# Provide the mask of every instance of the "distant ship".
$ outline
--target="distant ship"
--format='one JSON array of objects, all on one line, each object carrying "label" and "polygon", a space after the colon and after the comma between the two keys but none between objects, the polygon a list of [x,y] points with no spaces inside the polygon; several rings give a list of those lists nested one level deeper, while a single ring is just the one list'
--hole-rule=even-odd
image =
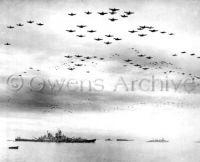
[{"label": "distant ship", "polygon": [[77,138],[71,137],[73,138],[68,137],[67,138],[64,134],[63,135],[61,130],[58,130],[58,132],[54,134],[56,135],[54,136],[50,133],[47,131],[47,135],[42,136],[38,138],[31,139],[27,139],[19,137],[15,138],[15,141],[17,142],[21,141],[19,142],[48,142],[63,143],[93,143],[97,140],[95,139],[89,139]]},{"label": "distant ship", "polygon": [[20,147],[18,146],[12,146],[7,148],[11,149],[18,149]]},{"label": "distant ship", "polygon": [[116,139],[116,141],[132,141],[134,140],[128,139]]},{"label": "distant ship", "polygon": [[165,138],[160,138],[162,139],[155,139],[147,141],[145,142],[156,142],[165,143],[170,141],[163,139]]},{"label": "distant ship", "polygon": [[108,138],[109,139],[105,139],[105,141],[112,141],[112,139]]}]

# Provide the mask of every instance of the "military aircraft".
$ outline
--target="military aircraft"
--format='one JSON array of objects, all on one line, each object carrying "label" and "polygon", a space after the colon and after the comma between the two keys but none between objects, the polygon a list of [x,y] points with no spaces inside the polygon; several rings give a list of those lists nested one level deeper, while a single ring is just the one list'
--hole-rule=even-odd
[{"label": "military aircraft", "polygon": [[115,38],[113,39],[117,41],[122,40],[121,38]]},{"label": "military aircraft", "polygon": [[117,13],[113,11],[108,13],[112,14],[110,15],[113,15]]},{"label": "military aircraft", "polygon": [[37,25],[41,26],[45,25],[42,23],[37,23]]},{"label": "military aircraft", "polygon": [[93,33],[97,31],[95,30],[88,30],[87,32]]},{"label": "military aircraft", "polygon": [[81,35],[76,35],[76,36],[81,38],[86,36],[79,34]]},{"label": "military aircraft", "polygon": [[138,34],[138,36],[142,37],[147,36],[147,34]]},{"label": "military aircraft", "polygon": [[144,57],[146,55],[141,55],[143,54],[139,55],[137,56],[139,57]]},{"label": "military aircraft", "polygon": [[83,58],[89,59],[93,58],[88,56],[86,57]]},{"label": "military aircraft", "polygon": [[128,15],[134,14],[134,12],[128,11],[124,11],[124,13],[126,13]]},{"label": "military aircraft", "polygon": [[128,59],[123,61],[128,62],[133,61],[129,59]]},{"label": "military aircraft", "polygon": [[108,45],[112,43],[113,42],[108,42],[110,41],[106,42],[103,42],[107,45]]},{"label": "military aircraft", "polygon": [[82,64],[75,64],[75,66],[82,66]]},{"label": "military aircraft", "polygon": [[77,25],[77,27],[82,28],[86,27],[86,25]]},{"label": "military aircraft", "polygon": [[75,55],[75,57],[79,58],[83,56],[80,55]]},{"label": "military aircraft", "polygon": [[133,30],[127,32],[134,33],[139,31]]},{"label": "military aircraft", "polygon": [[104,36],[108,37],[113,37],[113,35],[109,35],[111,34],[107,35]]},{"label": "military aircraft", "polygon": [[26,22],[31,24],[32,23],[34,23],[34,21],[30,20],[28,21]]},{"label": "military aircraft", "polygon": [[145,58],[149,59],[152,59],[154,57],[149,56]]},{"label": "military aircraft", "polygon": [[75,16],[77,14],[73,13],[70,13],[67,15],[71,16]]},{"label": "military aircraft", "polygon": [[126,15],[121,15],[122,19],[123,18],[129,17]]},{"label": "military aircraft", "polygon": [[84,13],[88,15],[92,14],[92,12],[88,11]]},{"label": "military aircraft", "polygon": [[119,20],[114,18],[109,18],[109,20],[113,22],[117,20]]},{"label": "military aircraft", "polygon": [[72,70],[71,71],[75,69],[76,68],[68,68],[68,70]]},{"label": "military aircraft", "polygon": [[70,55],[66,56],[63,56],[67,58],[72,58],[72,56],[68,56]]},{"label": "military aircraft", "polygon": [[104,15],[109,13],[103,12],[98,12],[99,15]]},{"label": "military aircraft", "polygon": [[113,8],[109,8],[109,10],[111,10],[113,12],[119,11],[121,9]]},{"label": "military aircraft", "polygon": [[20,24],[15,24],[18,26],[25,26],[23,24],[19,23]]},{"label": "military aircraft", "polygon": [[75,32],[77,30],[73,30],[69,29],[71,30],[65,30],[68,32]]},{"label": "military aircraft", "polygon": [[157,32],[159,30],[151,29],[153,30],[148,30],[151,32]]},{"label": "military aircraft", "polygon": [[94,40],[99,41],[104,40],[100,38],[95,38]]},{"label": "military aircraft", "polygon": [[7,28],[12,29],[15,27],[13,26],[7,26]]}]

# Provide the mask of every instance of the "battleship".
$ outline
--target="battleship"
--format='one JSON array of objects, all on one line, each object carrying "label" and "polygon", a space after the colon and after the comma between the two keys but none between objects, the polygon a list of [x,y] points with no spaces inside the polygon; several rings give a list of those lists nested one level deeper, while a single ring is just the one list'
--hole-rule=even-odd
[{"label": "battleship", "polygon": [[145,142],[155,142],[166,143],[170,141],[163,139],[165,138],[160,138],[162,139],[155,139],[147,141]]},{"label": "battleship", "polygon": [[96,139],[89,139],[79,138],[81,137],[77,138],[73,137],[71,138],[64,135],[61,130],[57,130],[59,131],[55,133],[55,136],[51,133],[47,131],[47,134],[43,136],[37,137],[39,138],[29,139],[19,137],[15,138],[15,141],[18,142],[47,142],[64,143],[95,143]]}]

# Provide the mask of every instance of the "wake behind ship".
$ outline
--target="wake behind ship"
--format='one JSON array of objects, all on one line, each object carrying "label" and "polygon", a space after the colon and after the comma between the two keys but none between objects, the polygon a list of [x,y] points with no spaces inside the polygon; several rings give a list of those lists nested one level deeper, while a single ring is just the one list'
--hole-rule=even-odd
[{"label": "wake behind ship", "polygon": [[55,136],[50,133],[47,130],[47,135],[42,136],[38,138],[30,139],[23,138],[19,137],[15,138],[15,141],[17,142],[21,141],[19,142],[48,142],[63,143],[95,143],[96,139],[89,139],[77,138],[71,137],[73,138],[68,137],[67,138],[64,134],[63,135],[61,130],[57,130],[59,131],[55,133]]}]

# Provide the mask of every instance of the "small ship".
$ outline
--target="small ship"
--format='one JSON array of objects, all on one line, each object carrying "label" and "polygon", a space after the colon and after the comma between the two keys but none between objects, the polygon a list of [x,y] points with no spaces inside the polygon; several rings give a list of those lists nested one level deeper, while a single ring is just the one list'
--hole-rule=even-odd
[{"label": "small ship", "polygon": [[95,143],[96,139],[89,139],[79,138],[81,137],[77,138],[73,137],[71,138],[64,135],[61,130],[57,130],[59,131],[55,133],[55,136],[51,133],[47,131],[47,135],[42,136],[38,138],[30,139],[23,138],[19,137],[15,138],[15,141],[18,142],[47,142],[64,143]]},{"label": "small ship", "polygon": [[162,139],[155,139],[147,141],[145,142],[155,142],[166,143],[170,141],[163,139],[165,138],[160,138]]},{"label": "small ship", "polygon": [[116,141],[133,141],[135,140],[129,139],[116,139]]}]

